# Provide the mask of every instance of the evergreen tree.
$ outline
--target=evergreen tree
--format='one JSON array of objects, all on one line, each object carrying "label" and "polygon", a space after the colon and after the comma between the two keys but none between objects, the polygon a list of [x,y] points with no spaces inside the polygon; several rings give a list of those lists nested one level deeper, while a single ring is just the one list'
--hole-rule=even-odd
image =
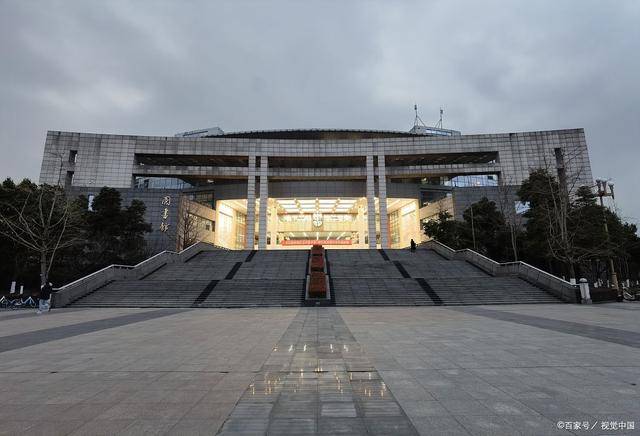
[{"label": "evergreen tree", "polygon": [[[555,178],[545,170],[541,169],[532,172],[529,178],[523,182],[518,194],[522,201],[529,202],[530,208],[525,214],[526,219],[525,260],[555,273],[553,265],[560,263],[569,278],[588,277],[592,279],[605,278],[610,275],[606,260],[611,257],[615,259],[619,269],[625,268],[633,273],[638,270],[634,256],[638,239],[635,225],[623,223],[618,215],[597,203],[596,196],[591,187],[585,186],[578,187],[573,194],[565,193]],[[566,207],[559,207],[564,198],[568,199]],[[609,230],[609,236],[604,229],[605,219]]]},{"label": "evergreen tree", "polygon": [[139,262],[144,257],[145,249],[144,234],[151,231],[151,226],[144,221],[145,204],[135,199],[130,206],[122,208],[122,200],[120,194],[116,189],[104,187],[94,199],[92,206],[92,210],[85,213],[87,222],[86,233],[87,245],[85,249],[93,268],[98,268],[114,264],[130,264]]},{"label": "evergreen tree", "polygon": [[460,249],[467,248],[472,249],[495,260],[503,261],[511,259],[512,254],[509,229],[503,215],[497,208],[495,203],[484,197],[480,201],[473,204],[463,212],[463,221],[453,220],[451,215],[445,211],[439,213],[437,220],[432,220],[423,224],[423,229],[426,235],[454,249]]},{"label": "evergreen tree", "polygon": [[[12,281],[23,284],[28,288],[38,288],[39,284],[38,273],[38,258],[33,252],[4,235],[0,234],[0,294],[7,292]],[[6,178],[0,186],[0,213],[7,214],[10,210],[9,205],[17,206],[23,202],[27,193],[34,192],[38,187],[29,180],[25,178],[20,184],[16,185],[11,178]]]},{"label": "evergreen tree", "polygon": [[488,200],[485,196],[481,200],[473,204],[463,212],[463,218],[467,225],[467,228],[472,231],[472,245],[468,248],[473,248],[473,240],[475,235],[475,250],[495,260],[501,261],[510,259],[510,251],[509,231],[503,215],[497,208],[495,202]]},{"label": "evergreen tree", "polygon": [[469,248],[471,245],[471,233],[467,223],[453,220],[451,215],[445,211],[441,211],[438,215],[437,220],[429,220],[423,224],[423,231],[428,237],[432,238],[441,243],[455,249]]},{"label": "evergreen tree", "polygon": [[[0,285],[7,290],[10,282],[14,280],[32,289],[38,289],[39,283],[38,276],[44,270],[55,286],[67,283],[111,264],[135,264],[145,258],[145,233],[151,231],[150,225],[144,221],[145,207],[144,203],[134,200],[129,207],[122,207],[122,200],[118,191],[111,188],[103,188],[93,201],[93,211],[87,210],[88,200],[84,195],[72,200],[63,200],[65,193],[58,188],[44,186],[40,187],[26,180],[16,185],[8,178],[0,187],[0,215],[5,219],[15,218],[19,211],[29,220],[37,222],[41,214],[34,201],[42,197],[46,209],[52,211],[55,223],[62,215],[63,209],[70,213],[69,225],[56,249],[47,249],[46,255],[47,264],[42,268],[41,253],[16,241],[4,232],[0,232]],[[53,197],[58,198],[58,204],[48,208]]]},{"label": "evergreen tree", "polygon": [[624,280],[628,279],[632,281],[636,281],[640,279],[640,240],[637,225],[623,222],[618,215],[607,209],[606,208],[605,212],[610,235],[610,241],[612,249],[612,255],[616,265],[616,269],[620,272],[619,279]]},{"label": "evergreen tree", "polygon": [[146,207],[142,201],[136,200],[132,200],[131,205],[122,210],[124,225],[122,231],[123,236],[122,245],[122,259],[124,263],[133,265],[143,260],[146,254],[145,245],[145,234],[152,231],[151,225],[145,222],[144,218]]},{"label": "evergreen tree", "polygon": [[7,179],[3,185],[2,202],[0,206],[0,235],[38,258],[39,268],[39,281],[42,286],[47,282],[53,266],[56,261],[57,257],[64,248],[72,246],[78,243],[78,227],[81,223],[79,210],[75,207],[75,203],[65,195],[64,190],[56,186],[43,185],[37,186],[26,179],[17,186]]},{"label": "evergreen tree", "polygon": [[527,261],[535,265],[548,270],[552,269],[552,258],[548,241],[548,232],[549,220],[545,212],[553,208],[552,199],[548,192],[553,191],[559,192],[559,186],[557,183],[546,170],[539,169],[531,172],[529,178],[523,182],[517,194],[521,201],[528,204],[529,208],[524,214],[526,221],[525,225],[524,256]]}]

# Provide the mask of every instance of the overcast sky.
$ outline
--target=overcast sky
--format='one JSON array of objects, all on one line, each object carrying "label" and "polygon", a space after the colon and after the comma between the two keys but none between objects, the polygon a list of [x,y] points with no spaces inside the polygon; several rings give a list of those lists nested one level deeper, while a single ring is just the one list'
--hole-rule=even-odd
[{"label": "overcast sky", "polygon": [[470,134],[585,127],[594,176],[613,179],[616,184],[616,203],[626,219],[637,222],[640,217],[640,1],[476,1],[360,2],[340,1],[228,1],[54,1],[0,0],[0,178],[38,178],[46,130],[59,130],[123,134],[164,135],[204,127],[219,126],[226,131],[313,127],[409,130],[413,122],[413,103],[417,103],[426,124],[436,124],[439,106],[445,107],[444,126]]}]

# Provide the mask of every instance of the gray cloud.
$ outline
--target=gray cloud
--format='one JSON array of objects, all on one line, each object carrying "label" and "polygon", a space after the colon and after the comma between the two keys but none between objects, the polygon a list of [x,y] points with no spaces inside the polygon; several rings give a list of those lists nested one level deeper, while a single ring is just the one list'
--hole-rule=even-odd
[{"label": "gray cloud", "polygon": [[412,104],[419,103],[424,121],[436,121],[440,104],[445,107],[445,126],[469,133],[500,132],[585,127],[595,176],[614,178],[618,188],[617,204],[628,219],[639,222],[640,198],[633,193],[640,181],[638,174],[640,124],[638,115],[640,64],[640,3],[636,1],[552,1],[314,2],[194,2],[139,1],[121,2],[0,0],[0,176],[37,178],[46,130],[168,135],[179,131],[218,125],[227,131],[268,128],[335,127],[408,129],[413,121]]}]

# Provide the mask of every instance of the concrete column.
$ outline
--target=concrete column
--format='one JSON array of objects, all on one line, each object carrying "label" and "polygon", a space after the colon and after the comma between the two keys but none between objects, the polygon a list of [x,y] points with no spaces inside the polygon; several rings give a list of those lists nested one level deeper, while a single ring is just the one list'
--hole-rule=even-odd
[{"label": "concrete column", "polygon": [[375,249],[376,245],[375,198],[375,178],[373,156],[369,155],[366,158],[366,189],[367,199],[368,221],[369,247]]},{"label": "concrete column", "polygon": [[259,184],[260,192],[259,217],[259,236],[258,249],[267,249],[267,219],[268,197],[268,157],[263,155],[261,159],[260,169],[259,173],[260,177],[260,186]]},{"label": "concrete column", "polygon": [[385,249],[389,248],[388,222],[387,209],[386,180],[385,155],[378,155],[378,189],[380,217],[381,244],[381,248]]},{"label": "concrete column", "polygon": [[250,250],[254,249],[255,221],[255,207],[256,199],[255,195],[256,159],[255,155],[249,155],[247,190],[247,206],[246,229],[246,235],[245,248]]},{"label": "concrete column", "polygon": [[272,249],[277,247],[276,240],[277,235],[278,231],[278,224],[277,207],[275,204],[269,208],[270,212],[269,226],[268,228],[270,235],[271,233],[271,238],[269,246]]},{"label": "concrete column", "polygon": [[364,216],[365,206],[362,204],[358,206],[357,222],[358,240],[359,240],[358,247],[361,248],[366,248],[367,246],[365,243],[365,235],[367,228],[367,224],[365,221],[365,214]]}]

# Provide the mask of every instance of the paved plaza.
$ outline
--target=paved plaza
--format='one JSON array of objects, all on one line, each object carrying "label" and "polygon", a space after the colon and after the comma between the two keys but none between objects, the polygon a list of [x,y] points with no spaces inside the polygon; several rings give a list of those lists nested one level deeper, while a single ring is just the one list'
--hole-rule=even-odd
[{"label": "paved plaza", "polygon": [[59,309],[41,317],[26,311],[0,311],[0,434],[176,434],[220,434],[224,435],[287,434],[457,435],[640,434],[640,305],[633,302],[586,306],[560,304],[435,307],[196,309]]}]

